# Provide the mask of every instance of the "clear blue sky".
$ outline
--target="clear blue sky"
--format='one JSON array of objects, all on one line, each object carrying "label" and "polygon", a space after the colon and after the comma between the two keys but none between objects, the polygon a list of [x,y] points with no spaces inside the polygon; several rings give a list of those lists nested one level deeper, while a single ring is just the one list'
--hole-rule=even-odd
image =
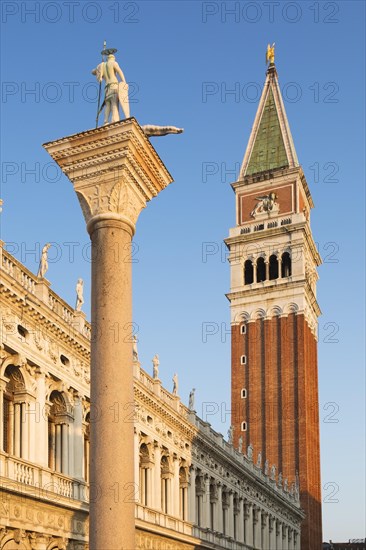
[{"label": "clear blue sky", "polygon": [[[85,310],[89,312],[90,271],[88,238],[77,198],[68,180],[55,171],[42,143],[94,127],[96,86],[90,71],[99,63],[103,40],[119,50],[117,58],[133,91],[131,113],[142,124],[170,124],[185,127],[184,135],[155,139],[153,143],[176,181],[140,215],[135,241],[138,246],[134,268],[134,318],[139,327],[139,350],[144,368],[150,371],[153,354],[160,354],[162,382],[170,389],[173,372],[179,372],[181,398],[187,402],[190,389],[195,386],[200,415],[207,402],[219,403],[221,411],[230,410],[230,369],[229,306],[224,294],[229,290],[229,265],[221,255],[222,242],[235,222],[234,196],[229,184],[236,178],[231,172],[242,161],[265,75],[264,59],[267,42],[276,42],[276,62],[295,145],[315,202],[311,227],[325,263],[319,269],[318,299],[323,313],[319,326],[319,367],[324,539],[342,540],[365,536],[364,511],[365,380],[364,375],[364,117],[365,67],[364,2],[117,2],[2,2],[2,191],[2,237],[17,257],[36,273],[40,254],[31,253],[49,240],[54,243],[48,275],[52,288],[73,305],[77,277],[84,277],[87,299]],[[229,413],[209,418],[214,428],[226,434],[229,423]],[[202,325],[206,322],[218,323],[218,333],[202,341]],[[216,243],[219,252],[202,261],[202,248],[206,242]],[[214,167],[214,174],[207,175],[207,163]]]}]

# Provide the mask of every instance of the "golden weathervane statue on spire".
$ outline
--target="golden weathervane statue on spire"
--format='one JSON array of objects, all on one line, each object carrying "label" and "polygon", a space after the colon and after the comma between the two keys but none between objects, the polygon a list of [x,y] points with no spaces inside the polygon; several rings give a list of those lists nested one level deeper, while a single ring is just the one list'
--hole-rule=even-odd
[{"label": "golden weathervane statue on spire", "polygon": [[275,43],[273,43],[272,46],[269,44],[268,43],[266,54],[266,63],[274,64],[275,54]]}]

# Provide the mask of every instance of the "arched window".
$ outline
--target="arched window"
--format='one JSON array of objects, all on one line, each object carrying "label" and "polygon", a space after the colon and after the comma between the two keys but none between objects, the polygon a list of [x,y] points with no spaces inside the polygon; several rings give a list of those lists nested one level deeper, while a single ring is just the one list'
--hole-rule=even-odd
[{"label": "arched window", "polygon": [[180,501],[179,499],[180,509],[180,516],[182,520],[187,520],[187,514],[188,510],[187,506],[188,500],[188,476],[186,467],[181,466],[179,470],[179,493]]},{"label": "arched window", "polygon": [[5,371],[5,376],[8,380],[3,397],[3,448],[6,453],[23,458],[28,458],[28,428],[29,414],[27,419],[26,408],[27,404],[24,395],[26,390],[24,380],[21,372],[19,368],[13,365],[9,365]]},{"label": "arched window", "polygon": [[266,280],[266,269],[265,262],[263,257],[259,257],[257,261],[257,267],[256,265],[257,275],[257,282],[261,282]]},{"label": "arched window", "polygon": [[69,417],[65,400],[62,394],[56,390],[51,393],[50,398],[51,405],[48,420],[48,448],[49,468],[68,475],[69,473]]},{"label": "arched window", "polygon": [[278,262],[277,256],[275,255],[271,255],[269,259],[269,279],[272,280],[277,279],[279,275]]},{"label": "arched window", "polygon": [[151,499],[151,493],[152,489],[151,484],[151,463],[149,449],[146,443],[142,443],[140,447],[139,458],[139,470],[140,474],[139,478],[140,498],[140,502],[142,505],[149,506]]},{"label": "arched window", "polygon": [[85,418],[85,423],[83,427],[84,435],[84,478],[86,482],[89,482],[90,478],[89,478],[90,444],[90,413],[87,413],[86,417]]},{"label": "arched window", "polygon": [[244,284],[246,285],[248,284],[252,284],[254,279],[254,275],[253,264],[251,260],[246,260],[244,266]]},{"label": "arched window", "polygon": [[283,277],[287,277],[291,276],[292,271],[291,260],[290,254],[288,252],[284,252],[282,255],[281,264],[281,276]]}]

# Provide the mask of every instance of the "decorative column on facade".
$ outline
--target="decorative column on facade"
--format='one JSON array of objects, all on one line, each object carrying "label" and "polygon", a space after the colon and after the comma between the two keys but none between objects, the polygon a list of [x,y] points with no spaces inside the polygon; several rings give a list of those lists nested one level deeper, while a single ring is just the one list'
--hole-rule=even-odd
[{"label": "decorative column on facade", "polygon": [[192,523],[196,523],[196,492],[195,488],[196,482],[196,472],[195,467],[191,464],[189,471],[188,497],[189,504],[188,507],[188,520]]},{"label": "decorative column on facade", "polygon": [[21,407],[21,403],[17,402],[14,402],[14,455],[18,457],[22,456],[21,455],[21,444],[20,435]]},{"label": "decorative column on facade", "polygon": [[227,535],[232,538],[234,538],[234,495],[232,490],[231,489],[228,493],[228,499],[227,520]]},{"label": "decorative column on facade", "polygon": [[[4,393],[6,388],[7,380],[2,375],[0,378],[0,408],[1,414],[3,414],[4,406]],[[3,446],[4,438],[4,421],[0,422],[0,451],[4,450]]]},{"label": "decorative column on facade", "polygon": [[154,456],[153,479],[153,500],[152,504],[153,508],[158,509],[156,510],[161,510],[161,449],[159,444],[156,440],[154,443]]},{"label": "decorative column on facade", "polygon": [[281,550],[283,549],[282,538],[282,524],[278,519],[276,522],[276,550]]},{"label": "decorative column on facade", "polygon": [[253,540],[252,544],[254,549],[261,549],[261,513],[260,509],[256,506],[254,504],[253,509]]},{"label": "decorative column on facade", "polygon": [[276,535],[275,522],[275,518],[271,515],[270,514],[269,519],[269,544],[268,548],[271,549],[276,550]]},{"label": "decorative column on facade", "polygon": [[204,491],[202,499],[203,500],[202,507],[202,527],[209,529],[211,528],[210,513],[210,478],[208,474],[204,474],[203,487],[204,485]]},{"label": "decorative column on facade", "polygon": [[288,528],[288,548],[289,550],[293,550],[294,546],[293,541],[293,530],[292,528]]},{"label": "decorative column on facade", "polygon": [[55,470],[59,472],[62,472],[62,453],[61,455],[62,449],[62,427],[61,423],[56,423],[55,426],[56,437],[55,438],[56,441],[55,446],[56,450],[55,465]]},{"label": "decorative column on facade", "polygon": [[73,476],[79,479],[83,478],[84,450],[83,408],[81,396],[77,394],[74,394],[73,423],[73,447],[74,451],[72,464]]},{"label": "decorative column on facade", "polygon": [[244,501],[244,540],[245,544],[249,546],[253,546],[253,531],[254,533],[253,524],[253,508],[252,503],[248,502],[249,501]]},{"label": "decorative column on facade", "polygon": [[[134,458],[135,456],[134,465],[134,495],[138,495],[140,500],[141,491],[140,486],[140,460],[139,453],[140,441],[140,437],[138,429],[134,426]],[[160,475],[159,477],[159,486],[160,484]],[[160,472],[160,467],[159,470]]]},{"label": "decorative column on facade", "polygon": [[172,514],[176,517],[180,517],[180,493],[179,470],[179,459],[176,455],[173,458],[173,468],[172,491]]},{"label": "decorative column on facade", "polygon": [[290,550],[288,544],[288,526],[282,524],[282,549],[285,550]]},{"label": "decorative column on facade", "polygon": [[[37,428],[37,443],[35,451],[35,462],[41,466],[46,467],[49,467],[48,452],[48,436],[49,438],[48,429],[48,418],[50,406],[46,401],[46,373],[38,367],[35,374],[36,380],[36,401],[40,409],[39,422]],[[54,424],[52,424],[53,428]]]},{"label": "decorative column on facade", "polygon": [[33,397],[29,399],[27,415],[28,415],[28,428],[29,440],[28,459],[32,462],[36,462],[36,450],[38,443],[38,428],[42,412],[42,408],[40,404]]},{"label": "decorative column on facade", "polygon": [[216,482],[217,484],[217,500],[215,508],[216,525],[215,530],[219,532],[219,533],[223,533],[223,514],[222,509],[223,511],[222,496],[222,485],[220,482]]},{"label": "decorative column on facade", "polygon": [[262,526],[262,548],[265,550],[269,550],[270,546],[269,545],[269,528],[268,513],[266,512],[262,512],[261,516]]},{"label": "decorative column on facade", "polygon": [[20,404],[21,418],[21,455],[24,460],[29,460],[29,405],[28,401],[24,401],[24,402]]},{"label": "decorative column on facade", "polygon": [[237,520],[237,539],[238,541],[243,543],[245,542],[244,533],[245,528],[244,521],[245,521],[244,516],[244,500],[241,498],[239,498],[239,508]]},{"label": "decorative column on facade", "polygon": [[62,473],[69,475],[69,427],[68,423],[65,422],[61,424],[61,430],[62,448],[61,452],[62,458]]},{"label": "decorative column on facade", "polygon": [[[138,217],[145,204],[171,183],[172,178],[134,117],[45,144],[45,148],[72,182],[83,212],[92,244],[92,303],[91,378],[91,406],[95,413],[91,419],[91,449],[90,482],[98,493],[98,498],[90,498],[90,549],[122,547],[135,548],[135,503],[129,497],[134,479],[134,423],[116,421],[116,413],[121,417],[126,414],[127,409],[134,406],[132,339],[128,337],[132,329],[132,276],[131,243]],[[119,498],[115,500],[115,491],[109,489],[112,484],[119,484]],[[116,522],[116,518],[123,518],[124,522]]]}]

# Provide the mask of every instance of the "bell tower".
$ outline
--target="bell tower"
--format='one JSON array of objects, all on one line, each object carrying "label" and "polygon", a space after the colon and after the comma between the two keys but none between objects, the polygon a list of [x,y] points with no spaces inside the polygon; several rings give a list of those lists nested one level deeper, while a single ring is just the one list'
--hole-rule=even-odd
[{"label": "bell tower", "polygon": [[279,87],[273,50],[262,94],[242,165],[238,181],[232,184],[236,202],[236,224],[225,241],[228,247],[231,272],[231,289],[228,295],[231,311],[232,341],[232,373],[231,377],[232,419],[235,447],[242,436],[244,449],[251,443],[256,454],[261,452],[263,464],[266,460],[278,480],[283,480],[284,490],[290,490],[293,484],[300,489],[301,506],[307,514],[302,526],[301,550],[320,550],[322,542],[317,353],[317,321],[320,311],[316,297],[317,267],[321,262],[310,229],[310,212],[313,207],[313,201],[302,169],[299,164]]}]

